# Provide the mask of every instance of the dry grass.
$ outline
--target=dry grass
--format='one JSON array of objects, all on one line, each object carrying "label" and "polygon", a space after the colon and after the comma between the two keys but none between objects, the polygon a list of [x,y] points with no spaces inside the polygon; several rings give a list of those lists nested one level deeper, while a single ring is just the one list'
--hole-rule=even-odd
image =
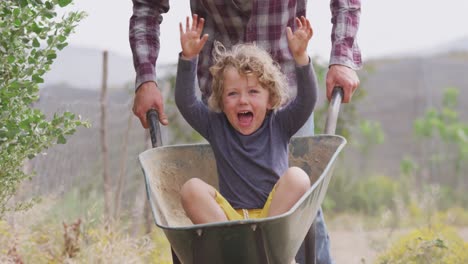
[{"label": "dry grass", "polygon": [[[169,246],[162,232],[155,228],[151,234],[139,234],[132,237],[127,230],[131,229],[128,223],[116,222],[111,225],[102,224],[96,212],[90,212],[79,219],[70,219],[51,213],[56,205],[57,199],[49,198],[34,206],[31,211],[9,214],[5,220],[0,222],[0,263],[93,263],[155,263],[162,264],[171,263]],[[393,241],[410,231],[411,227],[399,228],[391,228],[393,222],[391,217],[385,214],[379,218],[373,219],[363,216],[347,214],[341,214],[334,217],[326,217],[330,235],[332,254],[337,264],[351,264],[374,263],[378,255],[391,245]],[[468,242],[468,227],[459,227],[460,236]],[[456,224],[453,212],[447,212],[444,217]]]},{"label": "dry grass", "polygon": [[47,199],[27,212],[9,214],[6,219],[0,222],[0,263],[96,263],[169,263],[170,257],[168,244],[161,231],[154,229],[151,234],[143,234],[136,237],[131,236],[124,230],[129,230],[125,224],[116,222],[111,225],[100,224],[95,220],[86,217],[69,222],[63,222],[59,219],[51,221],[46,217],[56,202],[54,199]]}]

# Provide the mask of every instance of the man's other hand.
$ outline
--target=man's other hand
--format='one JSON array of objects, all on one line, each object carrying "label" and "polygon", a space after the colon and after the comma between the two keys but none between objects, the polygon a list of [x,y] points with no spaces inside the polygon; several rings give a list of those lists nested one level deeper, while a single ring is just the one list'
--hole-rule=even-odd
[{"label": "man's other hand", "polygon": [[351,101],[351,98],[354,92],[358,87],[360,83],[359,79],[355,71],[347,66],[335,64],[336,65],[331,65],[328,71],[326,78],[327,96],[328,100],[331,100],[331,97],[334,87],[338,86],[343,88],[343,93],[344,93],[342,102],[347,103]]},{"label": "man's other hand", "polygon": [[162,125],[168,125],[168,120],[166,115],[164,112],[164,101],[162,95],[155,82],[144,82],[138,89],[134,97],[133,112],[140,120],[141,123],[144,128],[148,128],[148,124],[146,114],[150,109],[154,109],[158,112],[159,116],[159,120]]}]

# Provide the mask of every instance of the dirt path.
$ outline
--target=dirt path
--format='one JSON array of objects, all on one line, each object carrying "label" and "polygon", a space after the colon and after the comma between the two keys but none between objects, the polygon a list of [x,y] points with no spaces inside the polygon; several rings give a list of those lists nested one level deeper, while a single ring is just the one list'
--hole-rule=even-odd
[{"label": "dirt path", "polygon": [[[331,249],[334,260],[335,260],[336,264],[362,264],[364,263],[369,264],[374,262],[379,253],[385,248],[388,239],[393,239],[397,238],[399,234],[405,234],[404,230],[392,233],[388,230],[372,231],[367,231],[357,230],[353,231],[347,230],[330,230]],[[460,235],[465,241],[468,241],[468,228],[463,228],[458,230]]]}]

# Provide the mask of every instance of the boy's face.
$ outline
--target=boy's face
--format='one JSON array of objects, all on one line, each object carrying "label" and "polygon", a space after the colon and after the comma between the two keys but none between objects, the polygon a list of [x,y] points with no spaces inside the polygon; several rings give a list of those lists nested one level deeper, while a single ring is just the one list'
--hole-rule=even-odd
[{"label": "boy's face", "polygon": [[227,117],[231,125],[239,132],[244,135],[249,135],[255,132],[262,124],[265,118],[267,111],[271,109],[270,94],[268,90],[260,86],[258,79],[255,75],[240,75],[236,69],[231,66],[224,71],[224,84],[222,98],[223,111]]}]

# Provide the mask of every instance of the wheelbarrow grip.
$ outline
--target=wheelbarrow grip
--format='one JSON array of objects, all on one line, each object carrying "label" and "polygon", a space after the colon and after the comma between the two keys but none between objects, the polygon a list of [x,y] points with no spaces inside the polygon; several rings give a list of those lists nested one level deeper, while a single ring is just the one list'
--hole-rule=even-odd
[{"label": "wheelbarrow grip", "polygon": [[336,86],[333,90],[331,99],[329,104],[325,127],[325,134],[335,135],[333,134],[335,134],[338,116],[343,96],[343,88],[338,86]]},{"label": "wheelbarrow grip", "polygon": [[155,147],[163,146],[162,145],[161,132],[159,124],[159,117],[158,112],[154,109],[150,109],[147,113],[147,121],[149,125],[150,135],[153,149]]}]

